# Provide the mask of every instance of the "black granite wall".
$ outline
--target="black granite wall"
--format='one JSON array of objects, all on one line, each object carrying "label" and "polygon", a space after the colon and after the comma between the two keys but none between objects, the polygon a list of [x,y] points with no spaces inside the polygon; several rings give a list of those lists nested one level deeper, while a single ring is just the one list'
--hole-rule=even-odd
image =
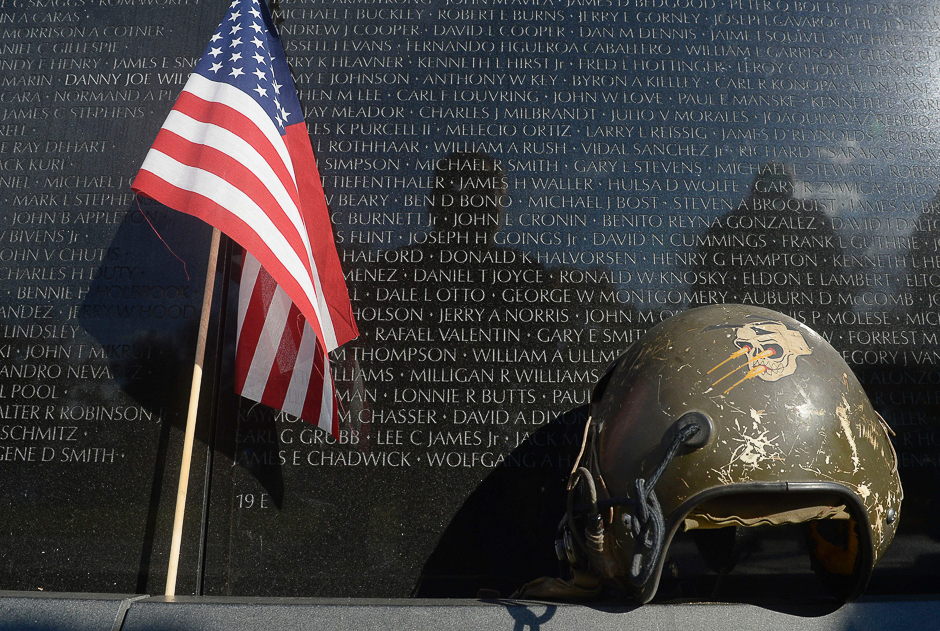
[{"label": "black granite wall", "polygon": [[[212,373],[191,500],[182,590],[216,594],[361,596],[472,595],[482,586],[505,593],[524,580],[555,570],[551,544],[590,389],[609,362],[654,324],[684,309],[717,302],[757,304],[788,313],[823,333],[842,353],[893,430],[907,496],[899,536],[875,577],[873,591],[935,591],[937,439],[940,277],[937,155],[940,4],[785,0],[624,0],[283,2],[275,11],[312,137],[362,338],[335,353],[334,368],[344,409],[340,440],[230,396],[233,318],[224,318],[235,289],[217,300]],[[160,588],[208,234],[198,222],[133,197],[128,184],[225,7],[218,2],[0,0],[0,355],[1,587],[23,589],[153,592]]]}]

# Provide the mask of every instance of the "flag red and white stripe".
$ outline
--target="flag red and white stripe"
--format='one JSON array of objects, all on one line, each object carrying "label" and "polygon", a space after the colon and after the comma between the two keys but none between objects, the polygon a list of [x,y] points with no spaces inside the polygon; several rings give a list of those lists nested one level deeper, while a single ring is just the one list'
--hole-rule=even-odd
[{"label": "flag red and white stripe", "polygon": [[[326,203],[300,105],[283,52],[265,4],[255,0],[234,0],[164,124],[133,183],[134,190],[178,210],[200,217],[234,239],[256,258],[262,268],[251,290],[267,297],[258,308],[247,302],[243,319],[239,312],[239,341],[275,339],[272,329],[282,327],[276,353],[257,341],[250,350],[238,349],[238,361],[250,363],[235,370],[244,377],[238,391],[246,397],[265,402],[279,400],[309,415],[308,396],[297,394],[305,375],[319,375],[333,402],[326,353],[358,335],[335,245]],[[310,368],[282,370],[287,357],[302,358],[312,357]],[[303,318],[302,335],[282,335],[297,321],[296,314]],[[322,423],[323,397],[319,396],[319,417]],[[297,342],[297,350],[290,350],[288,338]],[[316,370],[318,351],[322,370]],[[266,319],[280,317],[280,325]],[[310,329],[314,336],[310,341],[305,330]],[[261,361],[271,361],[265,371]],[[299,407],[290,402],[303,400]]]},{"label": "flag red and white stripe", "polygon": [[246,252],[240,283],[237,326],[238,336],[235,371],[236,391],[245,397],[313,422],[326,431],[336,434],[338,430],[338,412],[328,358],[316,334],[299,309],[253,256]]}]

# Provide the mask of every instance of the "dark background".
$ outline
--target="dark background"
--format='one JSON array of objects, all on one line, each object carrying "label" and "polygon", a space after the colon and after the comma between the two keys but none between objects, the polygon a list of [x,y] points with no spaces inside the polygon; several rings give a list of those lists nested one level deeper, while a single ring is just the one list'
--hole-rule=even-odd
[{"label": "dark background", "polygon": [[[603,368],[648,328],[676,312],[712,302],[749,302],[786,312],[824,333],[855,371],[894,432],[906,497],[899,536],[876,573],[873,592],[934,592],[936,473],[938,273],[936,193],[938,6],[846,3],[654,2],[630,3],[451,3],[434,0],[394,4],[281,2],[281,32],[307,118],[362,336],[333,356],[344,411],[340,441],[230,395],[234,291],[220,270],[211,360],[192,484],[180,591],[212,594],[346,596],[473,595],[482,587],[505,593],[523,580],[554,571],[552,544],[582,406]],[[209,229],[194,220],[133,198],[128,184],[226,5],[215,3],[148,5],[74,1],[54,9],[13,2],[0,3],[0,276],[1,336],[0,409],[2,588],[155,593],[161,591]]]}]

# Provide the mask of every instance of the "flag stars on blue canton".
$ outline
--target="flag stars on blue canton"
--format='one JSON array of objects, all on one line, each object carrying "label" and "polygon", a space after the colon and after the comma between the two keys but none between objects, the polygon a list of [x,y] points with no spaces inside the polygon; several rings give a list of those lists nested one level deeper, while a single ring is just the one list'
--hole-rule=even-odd
[{"label": "flag stars on blue canton", "polygon": [[[279,129],[283,130],[292,114],[289,109],[293,109],[288,100],[288,108],[284,107],[278,99],[283,86],[276,81],[267,32],[257,0],[234,0],[231,4],[227,18],[212,37],[200,72],[217,81],[224,81],[251,95],[269,114]],[[251,49],[240,49],[244,45],[251,45]],[[245,31],[246,36],[240,36],[240,31]]]}]

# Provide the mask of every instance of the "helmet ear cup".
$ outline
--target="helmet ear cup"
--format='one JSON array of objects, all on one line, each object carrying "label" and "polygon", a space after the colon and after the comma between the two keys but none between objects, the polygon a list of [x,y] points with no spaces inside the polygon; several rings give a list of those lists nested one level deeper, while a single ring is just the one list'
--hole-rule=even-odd
[{"label": "helmet ear cup", "polygon": [[804,527],[812,568],[833,596],[841,600],[850,600],[858,586],[862,569],[859,560],[859,541],[858,522],[853,518],[848,520],[827,519],[807,522]]},{"label": "helmet ear cup", "polygon": [[692,537],[699,555],[706,564],[717,576],[715,581],[711,588],[710,598],[718,599],[725,595],[723,588],[724,578],[734,570],[739,561],[748,557],[761,547],[761,540],[757,529],[743,526],[729,526],[724,528],[710,529],[696,529],[691,531]]},{"label": "helmet ear cup", "polygon": [[706,414],[696,411],[692,411],[685,414],[679,418],[676,424],[676,433],[681,432],[685,427],[694,426],[698,429],[690,438],[684,441],[682,449],[686,452],[693,451],[704,447],[710,440],[714,432],[714,424],[710,417]]},{"label": "helmet ear cup", "polygon": [[711,529],[698,529],[691,531],[698,553],[710,569],[720,576],[731,572],[743,556],[747,556],[755,544],[754,530],[741,526],[730,526],[725,528]]}]

